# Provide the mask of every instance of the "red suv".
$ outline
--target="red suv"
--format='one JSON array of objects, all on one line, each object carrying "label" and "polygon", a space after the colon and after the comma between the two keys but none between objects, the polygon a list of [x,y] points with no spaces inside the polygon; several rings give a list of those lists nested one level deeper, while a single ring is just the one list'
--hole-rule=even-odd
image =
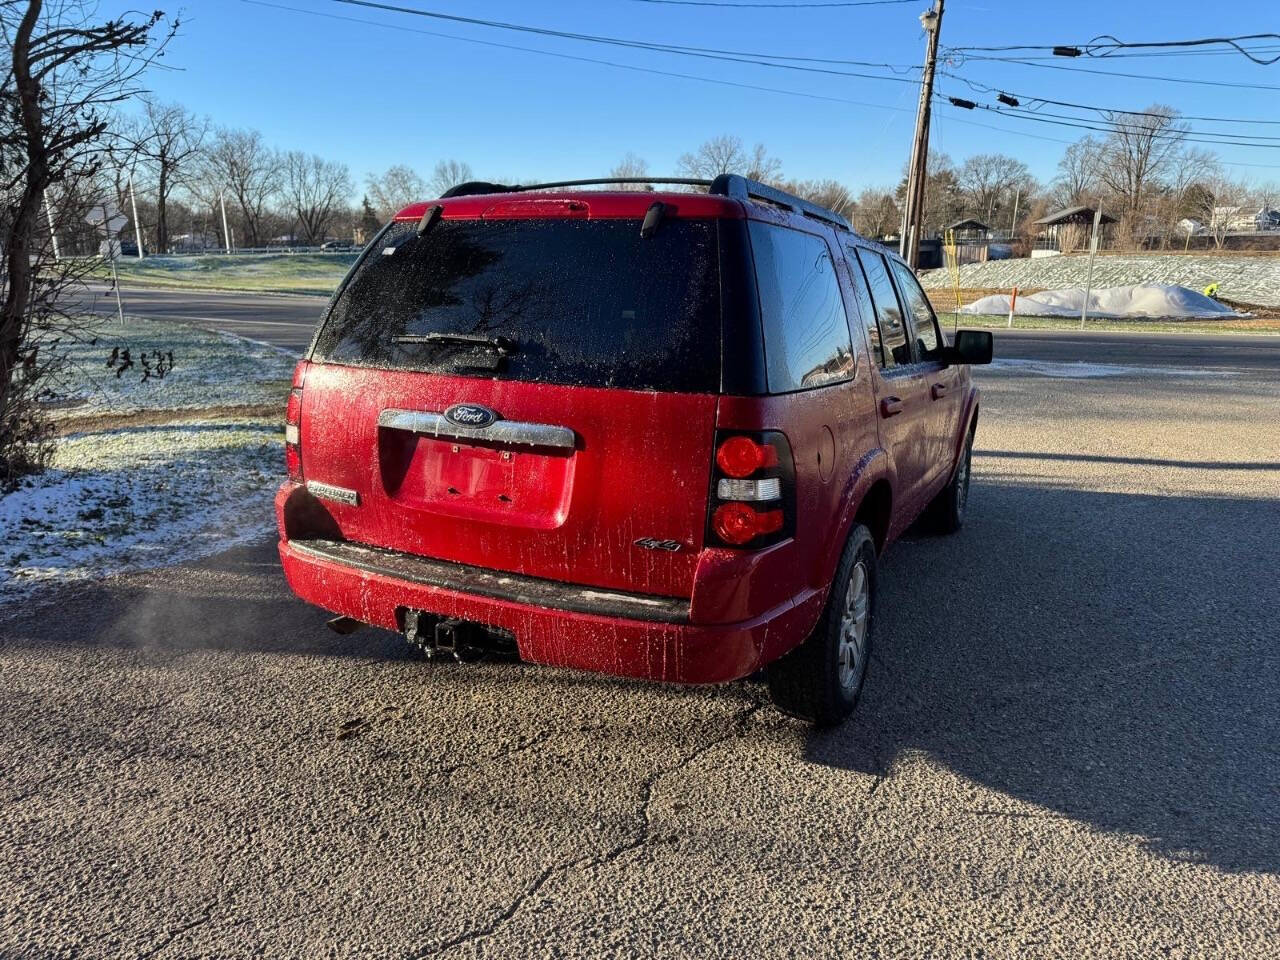
[{"label": "red suv", "polygon": [[875,610],[878,554],[926,509],[942,529],[955,530],[963,520],[979,398],[965,364],[990,362],[991,334],[964,330],[948,345],[922,289],[901,259],[857,235],[833,212],[740,176],[726,175],[702,184],[708,192],[588,191],[581,188],[618,181],[581,181],[524,188],[472,183],[402,211],[368,246],[337,291],[292,384],[286,427],[288,474],[276,500],[284,572],[299,597],[341,615],[331,624],[342,632],[364,622],[399,631],[434,655],[506,648],[527,661],[679,683],[723,683],[764,670],[778,706],[817,723],[836,723],[853,709],[866,669]]}]

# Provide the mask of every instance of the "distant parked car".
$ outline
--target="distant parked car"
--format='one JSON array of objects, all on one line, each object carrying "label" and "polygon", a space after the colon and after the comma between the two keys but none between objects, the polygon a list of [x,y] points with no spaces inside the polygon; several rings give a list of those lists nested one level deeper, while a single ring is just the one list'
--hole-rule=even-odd
[{"label": "distant parked car", "polygon": [[355,249],[354,244],[348,240],[330,240],[321,244],[320,249],[327,252],[349,252]]},{"label": "distant parked car", "polygon": [[[917,279],[902,259],[854,233],[842,216],[739,175],[708,182],[709,193],[577,191],[469,183],[401,211],[367,249],[333,298],[310,350],[296,368],[285,417],[286,480],[276,498],[280,556],[290,586],[302,598],[340,615],[330,625],[342,634],[364,622],[399,631],[430,654],[464,657],[495,647],[535,662],[680,683],[725,683],[765,669],[771,695],[783,711],[819,724],[839,723],[855,706],[871,654],[880,554],[921,514],[940,531],[958,530],[965,516],[979,397],[967,364],[991,362],[991,333],[961,330],[949,344]],[[946,603],[946,571],[898,566],[919,598]]]},{"label": "distant parked car", "polygon": [[[136,242],[132,241],[122,240],[120,243],[120,252],[122,256],[131,257],[138,257],[138,248]],[[146,255],[145,248],[143,255]]]}]

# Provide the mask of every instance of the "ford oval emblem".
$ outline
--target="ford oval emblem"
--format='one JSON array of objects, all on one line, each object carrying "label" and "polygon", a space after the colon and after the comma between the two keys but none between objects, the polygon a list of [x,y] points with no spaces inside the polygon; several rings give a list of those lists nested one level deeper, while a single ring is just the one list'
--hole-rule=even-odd
[{"label": "ford oval emblem", "polygon": [[488,427],[498,419],[498,414],[491,409],[478,404],[466,403],[459,403],[451,406],[444,411],[445,418],[456,425],[480,429]]}]

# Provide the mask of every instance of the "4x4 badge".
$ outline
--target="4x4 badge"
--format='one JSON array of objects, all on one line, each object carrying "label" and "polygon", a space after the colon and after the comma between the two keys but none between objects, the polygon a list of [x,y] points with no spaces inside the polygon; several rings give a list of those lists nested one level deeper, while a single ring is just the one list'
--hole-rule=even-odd
[{"label": "4x4 badge", "polygon": [[654,550],[661,550],[671,552],[676,552],[682,550],[682,545],[679,541],[668,539],[663,540],[648,537],[635,540],[634,545],[645,549]]},{"label": "4x4 badge", "polygon": [[444,417],[451,422],[460,426],[476,428],[485,428],[494,423],[498,418],[498,414],[491,409],[478,404],[466,403],[459,403],[451,406],[444,411]]}]

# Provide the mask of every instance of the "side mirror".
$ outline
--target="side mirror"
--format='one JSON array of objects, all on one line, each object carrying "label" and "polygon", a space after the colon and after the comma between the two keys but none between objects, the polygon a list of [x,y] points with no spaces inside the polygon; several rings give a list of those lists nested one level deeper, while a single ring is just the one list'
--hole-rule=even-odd
[{"label": "side mirror", "polygon": [[951,364],[965,364],[974,365],[991,363],[993,356],[993,335],[990,331],[976,330],[957,330],[955,337],[955,343],[941,351],[943,362]]}]

